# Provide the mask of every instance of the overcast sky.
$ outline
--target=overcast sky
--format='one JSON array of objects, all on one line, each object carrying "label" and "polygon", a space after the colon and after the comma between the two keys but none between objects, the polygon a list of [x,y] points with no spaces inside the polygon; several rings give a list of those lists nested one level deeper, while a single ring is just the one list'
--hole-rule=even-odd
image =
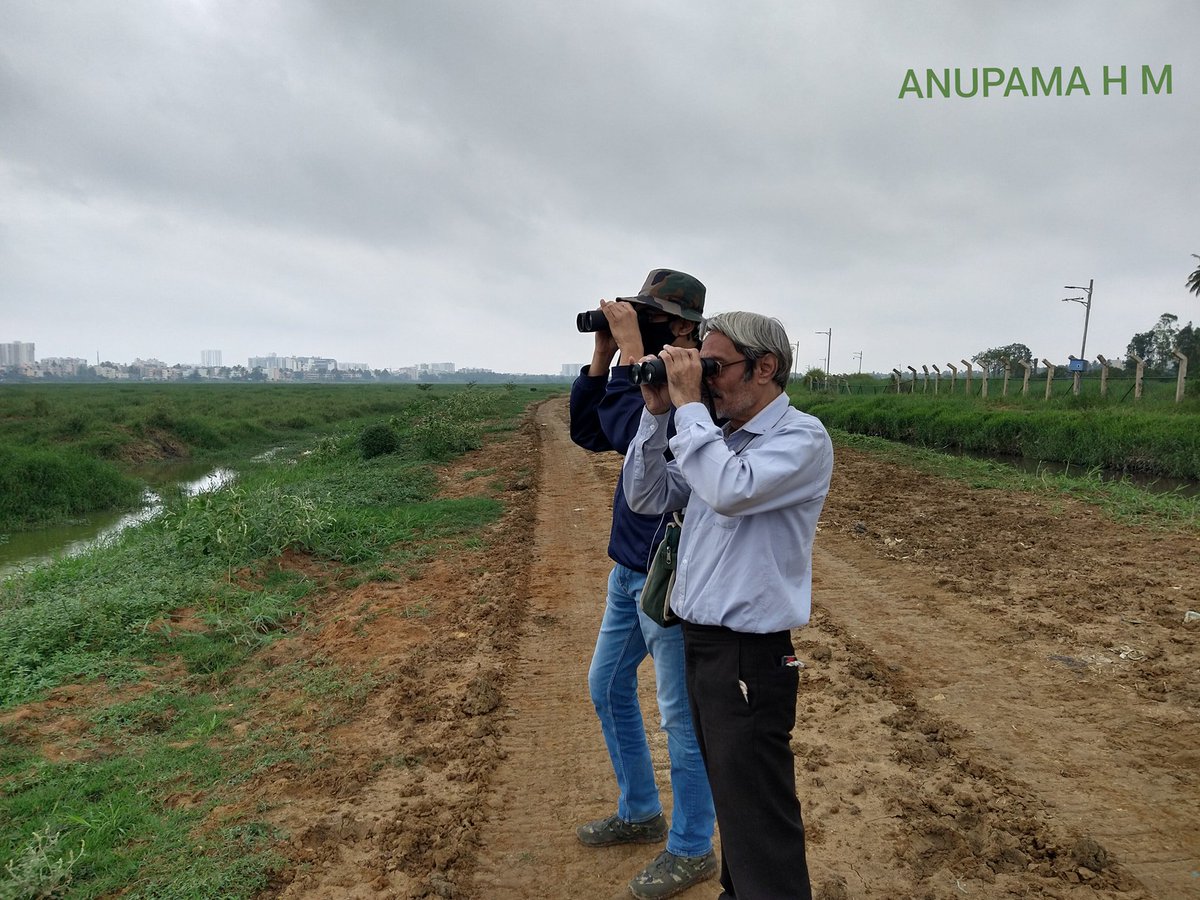
[{"label": "overcast sky", "polygon": [[[1200,250],[1200,77],[1196,52],[1200,2],[957,2],[718,0],[436,0],[275,0],[0,0],[0,341],[34,341],[37,355],[197,363],[202,349],[220,349],[227,366],[264,354],[327,356],[380,368],[439,362],[511,372],[550,373],[590,357],[592,337],[575,332],[575,315],[603,298],[635,293],[652,267],[682,268],[708,285],[708,313],[744,308],[780,317],[799,349],[797,366],[823,366],[831,328],[831,371],[874,371],[951,362],[1014,341],[1059,364],[1080,351],[1085,311],[1062,286],[1095,283],[1086,354],[1121,358],[1132,334],[1150,329],[1164,311],[1200,323],[1200,302],[1183,286]],[[899,96],[910,68],[925,91],[927,69],[958,69],[964,79],[988,66],[1025,81],[1061,66],[1063,96],[1026,96],[994,87],[987,98]],[[1142,66],[1158,77],[1171,65],[1171,93],[1143,93]],[[1104,66],[1128,76],[1104,94]],[[1089,91],[1065,89],[1077,65]]]}]

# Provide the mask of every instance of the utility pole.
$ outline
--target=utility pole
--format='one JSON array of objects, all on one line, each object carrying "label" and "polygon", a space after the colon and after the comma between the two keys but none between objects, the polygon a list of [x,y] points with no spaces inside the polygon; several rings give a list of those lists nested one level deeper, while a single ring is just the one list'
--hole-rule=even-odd
[{"label": "utility pole", "polygon": [[[1088,287],[1076,286],[1063,286],[1067,289],[1086,291],[1086,297],[1063,298],[1062,302],[1076,302],[1085,306],[1085,319],[1080,356],[1080,366],[1087,368],[1086,343],[1094,283],[1094,279],[1090,279]],[[1081,377],[1082,373],[1081,369],[1076,369],[1073,373],[1073,393],[1079,396]]]},{"label": "utility pole", "polygon": [[861,376],[862,368],[862,361],[863,353],[861,350],[851,355],[857,358],[859,362],[858,372]]},{"label": "utility pole", "polygon": [[827,335],[827,352],[825,360],[825,374],[827,379],[829,378],[831,343],[832,328],[831,327],[826,331],[817,331],[816,334],[823,334]]}]

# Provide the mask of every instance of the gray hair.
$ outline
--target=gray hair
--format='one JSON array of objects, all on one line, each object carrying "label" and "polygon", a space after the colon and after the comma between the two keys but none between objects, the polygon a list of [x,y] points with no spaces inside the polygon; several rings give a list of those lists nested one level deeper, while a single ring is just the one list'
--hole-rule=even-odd
[{"label": "gray hair", "polygon": [[744,380],[750,380],[756,361],[768,353],[775,356],[778,364],[773,380],[786,390],[792,366],[791,344],[782,323],[777,319],[746,311],[733,311],[719,314],[704,321],[701,332],[702,338],[714,332],[724,335],[747,360]]}]

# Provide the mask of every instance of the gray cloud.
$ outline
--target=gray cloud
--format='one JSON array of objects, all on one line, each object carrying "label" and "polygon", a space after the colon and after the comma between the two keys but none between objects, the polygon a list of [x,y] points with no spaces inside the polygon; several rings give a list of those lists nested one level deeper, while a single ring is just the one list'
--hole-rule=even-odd
[{"label": "gray cloud", "polygon": [[[823,363],[824,340],[813,331],[834,327],[834,370],[852,370],[857,349],[868,369],[947,359],[1017,340],[1058,359],[1076,351],[1082,311],[1059,301],[1062,284],[1098,280],[1090,346],[1111,356],[1167,309],[1197,320],[1183,286],[1197,234],[1193,183],[1200,105],[1187,40],[1200,19],[1194,3],[973,4],[941,3],[564,3],[45,3],[21,0],[0,5],[0,340],[36,340],[40,355],[156,356],[194,362],[202,347],[223,347],[230,362],[266,352],[327,354],[386,367],[432,360],[547,373],[590,354],[588,339],[570,330],[575,311],[638,286],[648,269],[662,264],[691,270],[709,285],[712,310],[747,307],[780,316],[800,343],[800,363]],[[1093,96],[898,100],[906,69],[1079,66],[1085,71]],[[1174,65],[1172,96],[1142,96],[1139,66]],[[1100,97],[1102,66],[1129,66],[1129,95]]]}]

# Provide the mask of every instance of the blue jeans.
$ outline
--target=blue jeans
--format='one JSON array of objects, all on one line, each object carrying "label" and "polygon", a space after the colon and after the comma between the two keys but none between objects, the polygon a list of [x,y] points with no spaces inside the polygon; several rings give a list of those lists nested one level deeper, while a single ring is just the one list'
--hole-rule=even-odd
[{"label": "blue jeans", "polygon": [[637,691],[637,669],[648,653],[654,661],[661,726],[667,735],[674,809],[666,849],[677,856],[699,857],[711,851],[715,820],[712,796],[692,721],[686,683],[682,630],[678,627],[662,628],[641,613],[639,599],[646,575],[618,564],[610,572],[606,606],[588,677],[591,697],[597,711],[619,789],[618,816],[628,822],[648,821],[662,811]]}]

